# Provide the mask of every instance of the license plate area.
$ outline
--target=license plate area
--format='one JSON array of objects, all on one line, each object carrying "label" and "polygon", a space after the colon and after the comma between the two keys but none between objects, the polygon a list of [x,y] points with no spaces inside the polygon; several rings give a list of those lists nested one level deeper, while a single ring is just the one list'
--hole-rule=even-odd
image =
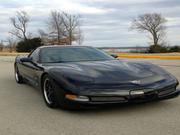
[{"label": "license plate area", "polygon": [[115,102],[118,101],[116,102],[120,101],[118,102],[122,101],[126,101],[126,98],[125,97],[117,96],[99,96],[95,97],[91,97],[91,101],[94,102]]}]

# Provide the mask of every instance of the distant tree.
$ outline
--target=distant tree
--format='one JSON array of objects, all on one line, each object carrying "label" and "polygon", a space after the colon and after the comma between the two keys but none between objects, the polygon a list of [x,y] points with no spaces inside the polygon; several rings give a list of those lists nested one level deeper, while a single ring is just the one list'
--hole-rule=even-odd
[{"label": "distant tree", "polygon": [[83,45],[82,44],[84,40],[84,36],[82,31],[79,26],[76,37],[76,41],[79,45]]},{"label": "distant tree", "polygon": [[16,42],[13,37],[13,36],[9,36],[7,39],[9,50],[9,52],[13,52],[13,49],[14,51],[16,46]]},{"label": "distant tree", "polygon": [[131,27],[131,29],[135,29],[141,32],[146,32],[150,33],[150,34],[152,38],[151,38],[153,41],[153,45],[161,45],[160,41],[161,42],[164,42],[163,39],[165,35],[165,28],[166,30],[165,23],[168,21],[160,14],[155,13],[149,14],[150,13],[146,14],[140,15],[134,20],[133,21]]},{"label": "distant tree", "polygon": [[65,28],[63,24],[63,18],[62,20],[63,16],[62,13],[57,11],[52,11],[50,15],[49,19],[47,23],[50,31],[49,33],[57,38],[57,39],[58,44],[61,44],[61,40],[65,33]]},{"label": "distant tree", "polygon": [[48,35],[49,37],[48,32],[47,34],[44,30],[40,29],[38,31],[39,36],[41,39],[43,44],[46,45],[48,41]]},{"label": "distant tree", "polygon": [[178,45],[170,47],[169,51],[172,52],[180,52],[180,46],[176,46]]},{"label": "distant tree", "polygon": [[[41,38],[48,44],[67,44],[71,45],[73,41],[77,41],[80,45],[82,43],[83,39],[83,34],[80,28],[80,19],[79,15],[73,15],[65,12],[57,11],[52,11],[50,14],[48,21],[47,20],[48,31],[40,30],[38,31],[40,35]],[[46,42],[48,42],[47,38],[48,40],[49,38],[49,43]]]},{"label": "distant tree", "polygon": [[18,42],[17,46],[16,47],[16,51],[19,52],[30,52],[38,47],[43,45],[42,40],[41,42],[41,38],[37,37],[38,38],[26,39],[28,40]]},{"label": "distant tree", "polygon": [[44,36],[48,36],[48,35],[44,30],[40,29],[39,28],[38,32],[41,38],[46,37]]},{"label": "distant tree", "polygon": [[3,43],[2,42],[1,40],[0,47],[0,52],[2,52],[4,47]]},{"label": "distant tree", "polygon": [[[71,45],[73,40],[77,40],[79,38],[75,37],[78,36],[80,33],[78,33],[83,31],[80,31],[80,16],[78,15],[69,14],[64,12],[61,14],[63,15],[62,18],[63,16],[62,20],[63,18],[63,23],[65,27],[66,36],[69,40],[69,44]],[[81,37],[82,37],[82,33],[81,32]]]},{"label": "distant tree", "polygon": [[166,46],[158,45],[151,45],[148,50],[149,53],[164,53],[168,52],[168,48]]},{"label": "distant tree", "polygon": [[15,17],[11,17],[10,19],[12,24],[14,28],[12,31],[9,32],[14,35],[21,40],[27,40],[27,26],[30,20],[28,15],[27,12],[23,11],[18,11],[17,10],[16,15]]}]

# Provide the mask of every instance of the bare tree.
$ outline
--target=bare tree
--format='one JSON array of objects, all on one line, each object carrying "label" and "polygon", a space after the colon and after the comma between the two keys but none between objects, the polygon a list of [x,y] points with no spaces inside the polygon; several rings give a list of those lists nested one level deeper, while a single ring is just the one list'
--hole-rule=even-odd
[{"label": "bare tree", "polygon": [[47,38],[49,38],[49,43],[54,44],[54,43],[61,44],[69,44],[71,45],[73,41],[77,41],[81,44],[83,40],[83,36],[80,27],[79,15],[74,15],[66,13],[67,12],[52,11],[49,18],[47,23],[48,27],[48,32],[45,32],[42,30],[39,31],[40,36],[43,37],[44,41],[48,41]]},{"label": "bare tree", "polygon": [[29,21],[29,17],[28,14],[24,11],[18,11],[17,10],[16,15],[15,17],[11,17],[10,19],[12,24],[14,28],[15,29],[9,32],[14,35],[20,39],[23,40],[27,40],[27,26],[30,20]]},{"label": "bare tree", "polygon": [[84,40],[84,38],[82,30],[81,30],[79,26],[76,37],[76,40],[79,45],[83,45],[82,44]]},{"label": "bare tree", "polygon": [[44,30],[40,29],[39,28],[38,32],[41,38],[47,36],[48,35]]},{"label": "bare tree", "polygon": [[[61,44],[61,40],[64,35],[65,29],[64,25],[63,24],[62,13],[57,11],[52,11],[50,15],[49,20],[47,23],[50,31],[49,34],[52,35],[52,36],[57,38],[58,45],[59,44]],[[42,32],[41,30],[41,34],[43,34]]]},{"label": "bare tree", "polygon": [[40,29],[38,30],[39,36],[41,39],[43,44],[46,45],[48,42],[48,38],[47,40],[48,35],[49,34],[44,31],[45,30]]},{"label": "bare tree", "polygon": [[146,32],[150,33],[151,37],[152,41],[153,39],[153,44],[156,45],[160,45],[161,43],[159,42],[164,42],[163,39],[165,35],[165,31],[166,27],[165,26],[166,20],[161,14],[153,13],[151,14],[146,14],[140,15],[136,18],[138,19],[133,20],[132,24],[131,29],[135,29],[141,32]]},{"label": "bare tree", "polygon": [[0,45],[0,52],[2,52],[4,47],[3,42],[3,40],[1,40]]},{"label": "bare tree", "polygon": [[12,37],[14,36],[9,36],[7,39],[9,50],[9,52],[13,52],[15,50],[16,44],[16,40]]},{"label": "bare tree", "polygon": [[[65,27],[66,33],[66,35],[69,41],[70,46],[71,45],[73,40],[77,40],[76,39],[75,35],[79,35],[78,34],[77,32],[79,31],[80,33],[80,30],[77,29],[80,29],[80,16],[78,15],[74,15],[63,12],[62,15],[63,13],[63,23]],[[82,37],[82,32],[81,35]]]}]

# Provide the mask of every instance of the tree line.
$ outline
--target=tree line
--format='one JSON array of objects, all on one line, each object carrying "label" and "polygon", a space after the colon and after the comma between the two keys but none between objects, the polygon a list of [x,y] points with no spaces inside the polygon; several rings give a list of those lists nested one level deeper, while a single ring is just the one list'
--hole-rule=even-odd
[{"label": "tree line", "polygon": [[76,14],[70,14],[63,11],[58,11],[54,10],[56,11],[51,11],[47,20],[45,23],[47,28],[43,29],[38,29],[38,37],[32,37],[32,33],[28,32],[28,27],[31,22],[30,16],[29,16],[27,12],[23,11],[17,11],[15,16],[10,18],[11,25],[13,26],[13,29],[9,32],[11,36],[7,40],[10,46],[13,46],[17,40],[13,40],[12,36],[17,37],[15,38],[19,40],[18,41],[16,48],[17,52],[23,52],[23,51],[27,52],[31,51],[34,47],[37,47],[43,45],[54,45],[52,44],[61,45],[72,45],[72,42],[77,42],[78,44],[82,44],[83,38],[82,32],[81,29],[80,15]]},{"label": "tree line", "polygon": [[[10,18],[11,26],[12,24],[13,28],[9,33],[17,38],[19,43],[16,43],[17,40],[12,40],[14,39],[10,36],[7,40],[10,46],[10,48],[16,46],[16,50],[19,52],[28,52],[37,47],[43,45],[54,45],[52,44],[61,45],[65,44],[67,45],[71,45],[75,40],[78,44],[82,44],[83,40],[83,35],[81,30],[81,26],[80,15],[74,14],[70,14],[62,11],[58,11],[54,10],[56,11],[51,11],[47,20],[45,23],[47,27],[44,29],[38,29],[38,37],[36,37],[32,38],[32,35],[28,30],[29,23],[31,23],[30,17],[27,12],[23,11],[17,11],[15,16]],[[165,52],[180,52],[180,47],[178,46],[168,47],[167,43],[166,42],[166,22],[167,22],[166,18],[161,15],[162,14],[154,13],[146,13],[148,14],[143,14],[134,19],[131,23],[130,29],[132,30],[136,30],[142,33],[147,33],[150,40],[149,44],[151,45],[147,51],[148,52],[152,53]],[[0,51],[2,50],[2,46],[0,43]]]}]

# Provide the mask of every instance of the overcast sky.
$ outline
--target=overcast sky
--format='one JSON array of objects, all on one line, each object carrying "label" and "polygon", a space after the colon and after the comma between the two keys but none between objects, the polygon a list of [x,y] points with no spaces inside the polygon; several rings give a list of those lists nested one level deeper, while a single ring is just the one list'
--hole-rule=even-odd
[{"label": "overcast sky", "polygon": [[146,34],[135,32],[137,31],[130,31],[129,28],[132,20],[140,14],[149,13],[160,13],[168,20],[167,25],[167,41],[172,45],[180,45],[180,0],[0,0],[0,40],[5,40],[8,36],[8,32],[12,28],[10,24],[9,17],[14,16],[15,12],[19,10],[24,10],[28,12],[31,18],[31,21],[27,30],[35,35],[38,29],[45,29],[45,22],[51,10],[61,10],[66,11],[70,13],[77,13],[81,15],[82,23],[82,28],[84,36],[84,45],[97,46],[97,47],[104,46],[113,46],[117,47],[128,46],[147,46],[149,39],[145,36]]}]

